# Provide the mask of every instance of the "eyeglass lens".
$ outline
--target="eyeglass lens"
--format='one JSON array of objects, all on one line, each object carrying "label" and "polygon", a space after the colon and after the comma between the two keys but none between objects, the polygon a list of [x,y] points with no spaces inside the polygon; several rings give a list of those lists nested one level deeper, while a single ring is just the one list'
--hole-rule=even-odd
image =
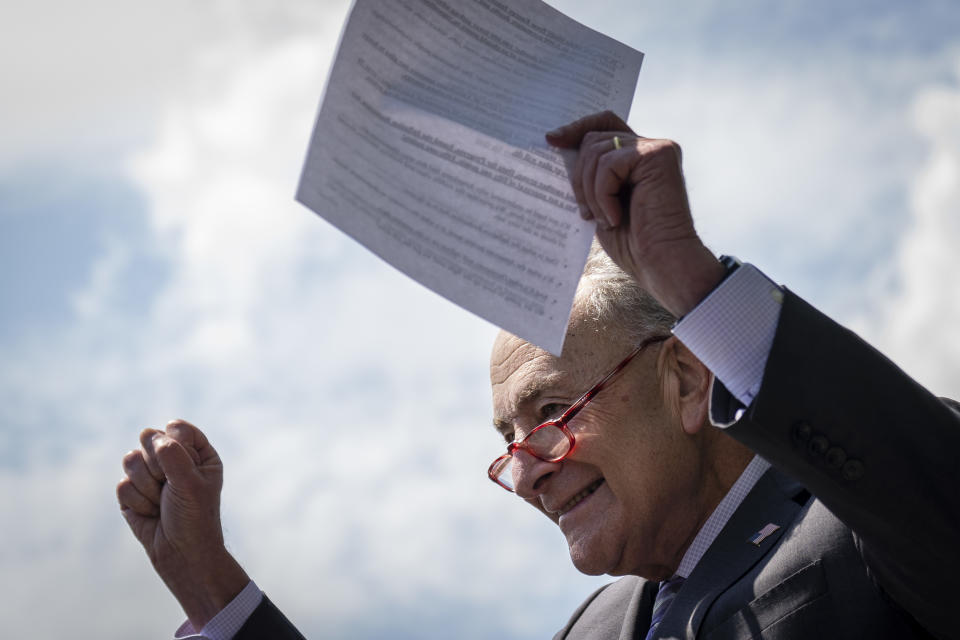
[{"label": "eyeglass lens", "polygon": [[[534,456],[545,461],[554,461],[565,456],[570,451],[570,442],[558,423],[547,423],[530,433],[522,442],[521,447]],[[508,454],[497,461],[491,471],[500,483],[511,489],[516,489],[513,477],[513,465],[514,455]]]}]

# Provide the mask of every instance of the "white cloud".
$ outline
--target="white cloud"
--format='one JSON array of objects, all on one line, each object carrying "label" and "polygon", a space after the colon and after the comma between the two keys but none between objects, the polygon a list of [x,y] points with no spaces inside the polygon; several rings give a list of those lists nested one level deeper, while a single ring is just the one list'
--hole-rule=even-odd
[{"label": "white cloud", "polygon": [[[64,52],[49,53],[36,78],[16,80],[47,103],[79,68],[97,68],[89,95],[78,95],[73,112],[83,122],[144,118],[136,128],[156,132],[129,172],[150,202],[151,247],[171,265],[160,290],[143,292],[148,313],[134,321],[111,292],[137,246],[109,244],[88,285],[73,296],[81,315],[76,327],[17,347],[0,370],[0,386],[7,398],[3,450],[16,449],[15,463],[0,467],[0,568],[12,590],[0,603],[6,634],[43,637],[148,637],[169,635],[181,615],[116,513],[112,492],[122,453],[136,444],[136,431],[180,414],[205,428],[226,459],[225,519],[230,545],[253,576],[306,631],[327,637],[394,636],[399,628],[412,636],[447,635],[437,619],[460,625],[456,637],[488,637],[496,624],[510,637],[542,637],[551,632],[598,581],[578,576],[569,564],[562,539],[548,521],[488,483],[482,472],[500,445],[490,431],[485,364],[494,330],[391,270],[291,200],[314,113],[346,4],[184,3],[125,21],[129,7],[105,2],[119,27],[93,33],[79,28],[85,8],[58,7],[62,19],[43,41],[91,45],[58,70]],[[838,256],[850,231],[867,226],[879,185],[907,185],[906,159],[888,156],[901,144],[889,134],[902,126],[900,106],[877,102],[858,85],[839,97],[830,92],[856,62],[825,78],[808,68],[793,77],[764,76],[697,49],[691,74],[665,74],[647,61],[634,120],[684,143],[691,186],[708,235],[724,251],[729,246],[794,280],[803,275],[803,250]],[[957,325],[959,296],[943,294],[958,266],[952,245],[957,236],[958,90],[948,85],[920,95],[913,117],[931,150],[912,186],[911,225],[897,254],[902,287],[888,309],[866,328],[875,341],[944,394],[957,386],[957,344],[921,339]],[[44,110],[26,98],[21,105],[6,103],[0,137],[23,115],[28,129],[46,122]],[[83,138],[66,109],[40,137],[54,147],[59,130]],[[858,283],[841,267],[829,287],[848,292]],[[372,599],[388,614],[389,624],[370,618],[366,602]],[[115,30],[128,60],[115,60],[116,43],[98,41]],[[46,5],[36,3],[31,19],[39,25]],[[291,35],[302,21],[311,34]],[[153,103],[139,116],[125,111]],[[520,596],[503,599],[504,584]],[[770,239],[789,238],[787,249]],[[187,34],[171,25],[190,23]]]},{"label": "white cloud", "polygon": [[[889,224],[875,228],[863,223],[875,217],[877,195],[903,184],[916,152],[908,144],[906,153],[895,153],[901,142],[891,134],[902,129],[903,108],[896,104],[870,105],[871,96],[867,86],[850,87],[844,78],[858,69],[851,61],[828,70],[799,67],[786,76],[782,68],[745,68],[740,61],[721,58],[704,62],[680,77],[662,78],[657,87],[641,86],[632,121],[643,131],[677,139],[684,148],[684,164],[696,219],[708,242],[725,252],[740,252],[768,268],[790,273],[837,256],[845,239],[868,228],[874,233],[889,233]],[[862,251],[861,244],[845,250]]]},{"label": "white cloud", "polygon": [[109,0],[74,3],[57,0],[38,0],[31,2],[6,3],[0,23],[0,83],[4,88],[4,99],[0,104],[0,168],[28,158],[64,157],[76,162],[95,157],[99,168],[117,169],[117,157],[150,138],[158,109],[172,95],[217,91],[221,85],[216,73],[205,73],[200,81],[196,69],[221,70],[232,62],[222,57],[244,52],[249,55],[295,34],[312,34],[323,50],[334,49],[337,31],[350,4],[347,0],[292,1],[279,4],[264,1],[226,2],[218,0],[172,0],[156,5]]},{"label": "white cloud", "polygon": [[863,331],[887,348],[887,353],[907,371],[936,393],[957,397],[960,384],[960,338],[952,329],[960,325],[960,253],[957,249],[960,238],[960,57],[954,84],[929,87],[920,92],[913,104],[912,123],[927,144],[928,154],[913,178],[910,191],[910,221],[898,243],[897,251],[892,261],[895,266],[895,284],[892,290],[880,292],[884,297],[878,317],[859,320]]}]

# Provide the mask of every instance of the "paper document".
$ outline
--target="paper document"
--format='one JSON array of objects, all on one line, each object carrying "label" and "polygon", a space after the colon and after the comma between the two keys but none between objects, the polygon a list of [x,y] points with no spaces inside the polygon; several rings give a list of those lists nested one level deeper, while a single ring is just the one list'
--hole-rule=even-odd
[{"label": "paper document", "polygon": [[564,157],[545,143],[544,132],[596,111],[609,109],[627,118],[643,54],[579,24],[538,0],[356,0],[343,32],[312,137],[297,194],[302,203],[403,272],[466,309],[555,354],[560,353],[575,290],[593,234],[593,224],[581,221],[569,183]]}]

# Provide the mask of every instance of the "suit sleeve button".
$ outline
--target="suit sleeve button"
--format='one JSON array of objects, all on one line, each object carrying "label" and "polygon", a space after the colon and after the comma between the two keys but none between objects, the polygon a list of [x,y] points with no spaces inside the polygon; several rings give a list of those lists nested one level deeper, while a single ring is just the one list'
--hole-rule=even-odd
[{"label": "suit sleeve button", "polygon": [[825,458],[827,466],[834,469],[839,469],[843,466],[847,459],[847,455],[842,447],[835,446],[830,448],[826,451]]},{"label": "suit sleeve button", "polygon": [[860,479],[864,474],[865,468],[862,462],[856,459],[849,459],[842,465],[842,474],[845,479],[851,481]]},{"label": "suit sleeve button", "polygon": [[829,440],[824,436],[818,435],[811,438],[808,443],[807,449],[809,454],[816,457],[822,456],[826,452],[830,445]]},{"label": "suit sleeve button", "polygon": [[793,432],[794,441],[800,444],[806,443],[810,438],[812,434],[812,430],[809,424],[803,420],[794,425]]}]

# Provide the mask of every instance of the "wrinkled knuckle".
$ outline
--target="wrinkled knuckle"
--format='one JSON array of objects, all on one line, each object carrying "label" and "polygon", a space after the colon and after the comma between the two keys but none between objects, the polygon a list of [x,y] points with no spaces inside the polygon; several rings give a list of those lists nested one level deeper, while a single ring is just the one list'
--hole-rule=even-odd
[{"label": "wrinkled knuckle", "polygon": [[141,431],[139,439],[140,443],[145,447],[148,446],[155,436],[163,432],[153,428],[146,428]]},{"label": "wrinkled knuckle", "polygon": [[166,433],[174,439],[181,440],[193,438],[200,433],[200,429],[191,423],[181,419],[177,419],[168,423],[166,427]]},{"label": "wrinkled knuckle", "polygon": [[680,145],[676,141],[671,141],[673,151],[674,151],[678,165],[682,160],[682,149]]},{"label": "wrinkled knuckle", "polygon": [[116,494],[119,502],[122,504],[126,504],[126,499],[133,487],[132,482],[129,478],[124,478],[117,483],[116,490]]},{"label": "wrinkled knuckle", "polygon": [[138,450],[133,450],[125,454],[122,458],[122,465],[125,470],[132,469],[137,462],[142,458],[142,453]]},{"label": "wrinkled knuckle", "polygon": [[655,147],[656,154],[666,161],[679,162],[682,156],[682,152],[679,144],[673,140],[667,139],[657,140]]},{"label": "wrinkled knuckle", "polygon": [[156,455],[161,458],[168,458],[173,452],[173,450],[176,445],[174,441],[168,438],[164,438],[164,439],[154,444]]}]

